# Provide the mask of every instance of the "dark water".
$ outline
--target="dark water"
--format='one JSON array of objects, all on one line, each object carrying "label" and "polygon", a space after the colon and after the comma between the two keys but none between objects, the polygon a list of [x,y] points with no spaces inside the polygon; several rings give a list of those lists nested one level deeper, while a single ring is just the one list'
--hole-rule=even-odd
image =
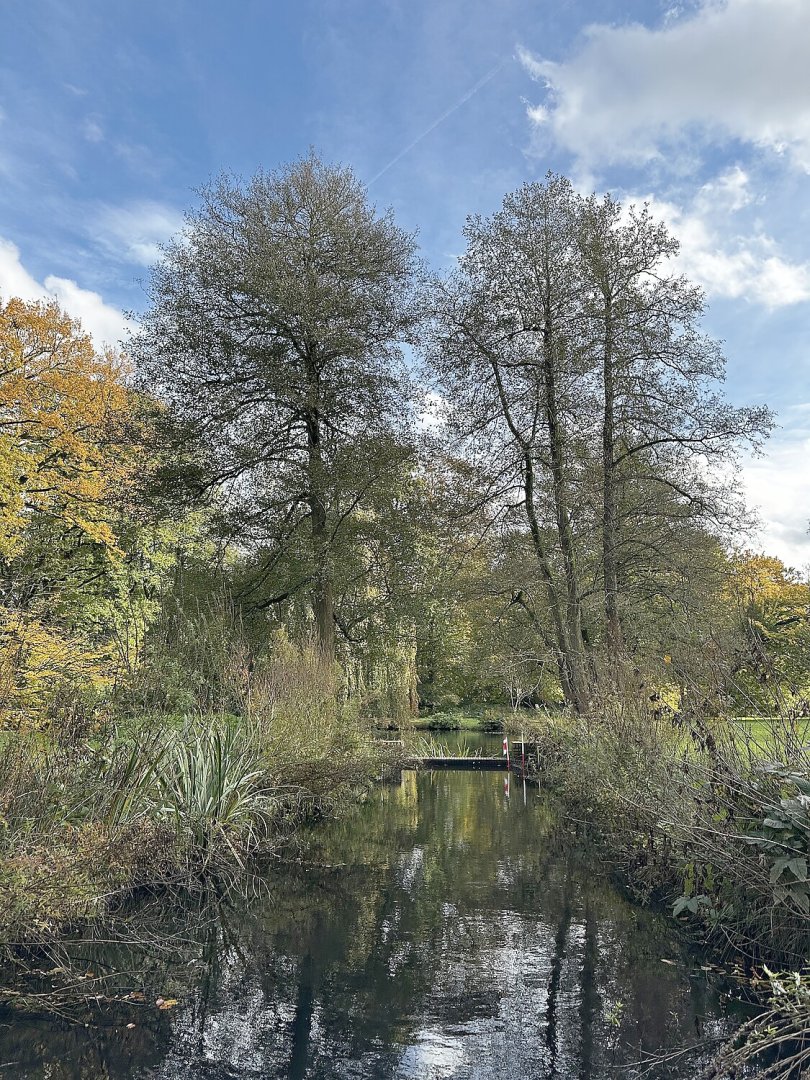
[{"label": "dark water", "polygon": [[[184,911],[155,899],[112,929],[131,944],[85,942],[74,947],[74,961],[95,973],[115,971],[108,990],[143,990],[147,1003],[111,1009],[99,1005],[80,1017],[88,1027],[57,1017],[0,1016],[0,1077],[66,1080],[77,1078],[291,1078],[295,1080],[555,1078],[571,1080],[638,1076],[647,1054],[692,1044],[728,1028],[715,991],[666,920],[637,910],[620,897],[535,790],[514,784],[507,798],[502,772],[403,773],[401,782],[380,788],[364,807],[314,833],[300,857],[271,865],[256,896],[244,904],[223,901]],[[647,1076],[694,1076],[695,1060],[680,1058]],[[153,1003],[158,996],[180,999],[175,1008],[160,1011]],[[170,948],[165,939],[171,929],[183,936],[181,948]]]}]

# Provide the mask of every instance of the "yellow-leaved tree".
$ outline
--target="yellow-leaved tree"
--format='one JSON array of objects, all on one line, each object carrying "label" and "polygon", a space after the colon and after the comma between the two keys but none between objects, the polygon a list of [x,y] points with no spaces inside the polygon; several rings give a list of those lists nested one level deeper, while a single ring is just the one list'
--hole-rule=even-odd
[{"label": "yellow-leaved tree", "polygon": [[747,672],[754,682],[748,694],[755,694],[755,686],[769,698],[768,704],[774,704],[774,695],[807,697],[810,689],[810,585],[805,577],[775,557],[744,551],[731,560],[730,589],[740,627],[744,632],[746,647],[740,663],[740,674]]},{"label": "yellow-leaved tree", "polygon": [[134,398],[126,385],[123,364],[112,351],[97,353],[88,334],[54,302],[26,302],[14,298],[0,305],[0,723],[40,723],[70,690],[98,688],[112,677],[106,644],[94,630],[93,604],[125,556],[117,540],[115,520],[136,479],[137,463],[130,432]]}]

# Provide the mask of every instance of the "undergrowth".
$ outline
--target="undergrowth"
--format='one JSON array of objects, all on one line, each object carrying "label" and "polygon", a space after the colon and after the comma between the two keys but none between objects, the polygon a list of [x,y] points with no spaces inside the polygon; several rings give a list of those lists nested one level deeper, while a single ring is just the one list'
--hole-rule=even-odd
[{"label": "undergrowth", "polygon": [[[742,733],[731,719],[663,710],[645,694],[603,692],[585,717],[540,714],[527,722],[537,750],[541,782],[556,794],[567,822],[584,830],[614,865],[617,878],[639,901],[666,903],[679,918],[772,991],[765,1018],[749,1025],[722,1061],[739,1064],[761,1058],[764,1051],[794,1060],[796,1031],[810,1027],[810,1009],[806,980],[810,940],[810,754],[802,712],[761,720],[754,735]],[[799,1075],[769,1065],[762,1077]],[[765,976],[770,971],[793,971],[779,981]]]}]

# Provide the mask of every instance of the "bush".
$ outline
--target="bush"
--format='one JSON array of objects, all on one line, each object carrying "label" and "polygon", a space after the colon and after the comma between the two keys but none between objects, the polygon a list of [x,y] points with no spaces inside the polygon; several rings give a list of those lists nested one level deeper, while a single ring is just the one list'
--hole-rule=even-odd
[{"label": "bush", "polygon": [[158,747],[151,763],[151,771],[154,777],[154,792],[148,792],[155,800],[152,810],[157,820],[167,819],[173,823],[179,840],[190,843],[192,849],[211,859],[222,844],[241,862],[240,852],[255,848],[260,838],[267,835],[277,806],[263,754],[253,731],[233,722],[216,720],[187,725],[183,730],[171,733]]},{"label": "bush", "polygon": [[[789,963],[806,954],[808,938],[810,835],[810,764],[795,721],[786,716],[760,727],[758,740],[740,737],[739,728],[730,721],[669,714],[641,694],[622,698],[604,694],[588,717],[540,715],[531,726],[531,738],[538,743],[542,779],[559,797],[570,821],[583,823],[615,863],[623,882],[639,899],[670,898],[676,914],[698,918],[706,929],[749,953]],[[765,750],[782,759],[763,760]]]}]

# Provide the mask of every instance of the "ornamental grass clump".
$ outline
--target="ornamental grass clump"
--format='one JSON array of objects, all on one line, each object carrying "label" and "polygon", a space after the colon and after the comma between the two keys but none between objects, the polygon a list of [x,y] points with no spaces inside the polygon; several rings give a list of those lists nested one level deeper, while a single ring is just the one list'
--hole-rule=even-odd
[{"label": "ornamental grass clump", "polygon": [[240,862],[242,853],[255,847],[267,834],[278,805],[262,751],[251,730],[231,722],[217,720],[212,722],[191,724],[167,737],[155,756],[153,764],[157,797],[156,813],[172,822],[179,837],[188,840],[200,852],[212,857],[224,844]]}]

